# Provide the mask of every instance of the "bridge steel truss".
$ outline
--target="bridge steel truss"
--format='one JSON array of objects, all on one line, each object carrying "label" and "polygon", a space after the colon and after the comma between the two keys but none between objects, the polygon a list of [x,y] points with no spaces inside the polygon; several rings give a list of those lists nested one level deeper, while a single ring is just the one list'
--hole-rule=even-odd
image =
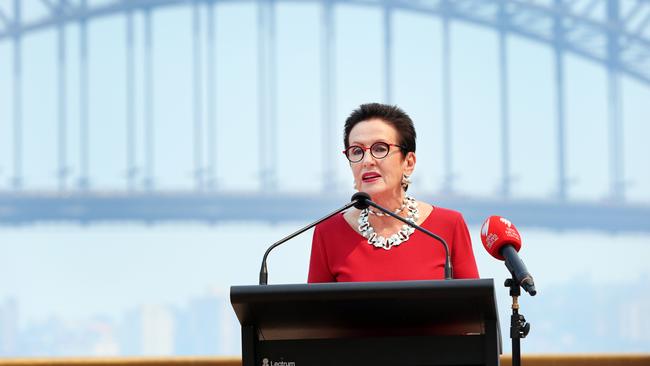
[{"label": "bridge steel truss", "polygon": [[[242,195],[217,190],[215,132],[217,128],[214,105],[207,103],[205,131],[201,112],[204,102],[201,91],[205,82],[207,100],[214,100],[215,90],[214,10],[218,3],[246,2],[237,0],[116,0],[90,6],[87,0],[39,0],[48,13],[39,19],[23,19],[21,0],[14,0],[11,9],[0,6],[0,40],[13,43],[13,174],[10,192],[0,192],[0,223],[24,223],[40,221],[67,220],[86,222],[109,220],[137,220],[151,222],[163,220],[193,220],[212,221],[234,219],[289,220],[316,216],[342,199],[335,194],[326,194],[314,199],[277,191],[276,164],[277,160],[276,65],[275,5],[279,0],[247,0],[257,4],[259,91],[260,175],[263,191]],[[469,212],[469,222],[478,222],[484,213],[497,212],[524,217],[528,224],[552,228],[591,228],[615,231],[650,231],[650,207],[625,203],[625,193],[620,78],[624,75],[650,87],[650,0],[547,0],[280,0],[285,2],[313,2],[321,5],[321,124],[325,147],[334,143],[333,118],[335,108],[334,29],[334,7],[341,5],[377,7],[383,9],[385,102],[392,102],[392,18],[395,11],[407,11],[439,17],[442,22],[443,128],[445,137],[443,190],[429,199]],[[449,22],[467,22],[497,31],[499,48],[501,163],[501,194],[492,200],[464,199],[454,191],[454,171],[451,146],[452,134]],[[541,201],[511,200],[510,143],[507,36],[511,34],[548,45],[554,52],[557,138],[557,194],[553,199]],[[193,51],[194,191],[173,193],[156,191],[154,179],[154,144],[152,52],[152,12],[161,7],[184,4],[192,7]],[[126,42],[126,67],[127,179],[125,191],[109,194],[91,191],[88,155],[88,90],[87,23],[98,17],[125,16]],[[604,202],[590,204],[576,203],[568,199],[569,181],[566,170],[566,138],[564,57],[573,54],[602,65],[608,74],[609,196]],[[57,30],[58,108],[58,192],[39,194],[23,191],[22,154],[22,37],[31,32],[52,28]],[[74,188],[70,189],[70,171],[66,154],[67,106],[65,24],[79,25],[79,58],[80,176]],[[134,16],[137,12],[143,14],[143,20],[145,161],[142,171],[135,165],[135,95]],[[324,193],[335,188],[333,157],[323,154]],[[249,217],[236,215],[239,205],[249,208],[243,212],[267,212]],[[261,202],[273,203],[274,212],[254,210]],[[628,218],[627,224],[611,223],[607,215]],[[136,191],[138,175],[146,192]],[[207,62],[207,75],[201,75],[203,59]],[[204,27],[208,42],[202,43]],[[206,16],[205,28],[202,23],[204,12]]]}]

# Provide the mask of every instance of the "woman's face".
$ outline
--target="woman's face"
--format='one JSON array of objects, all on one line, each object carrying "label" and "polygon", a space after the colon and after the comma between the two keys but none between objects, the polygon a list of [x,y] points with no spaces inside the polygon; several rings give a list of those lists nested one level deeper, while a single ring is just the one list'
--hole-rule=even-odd
[{"label": "woman's face", "polygon": [[[365,154],[360,162],[350,164],[354,178],[356,190],[365,192],[374,197],[381,196],[389,196],[401,197],[401,184],[403,174],[411,175],[415,165],[415,153],[409,152],[405,158],[399,147],[391,146],[388,155],[382,159],[374,158],[369,150],[365,150]],[[356,145],[366,148],[377,142],[384,142],[390,144],[399,144],[399,136],[395,128],[381,119],[373,119],[360,122],[354,126],[350,132],[348,140],[350,146]]]}]

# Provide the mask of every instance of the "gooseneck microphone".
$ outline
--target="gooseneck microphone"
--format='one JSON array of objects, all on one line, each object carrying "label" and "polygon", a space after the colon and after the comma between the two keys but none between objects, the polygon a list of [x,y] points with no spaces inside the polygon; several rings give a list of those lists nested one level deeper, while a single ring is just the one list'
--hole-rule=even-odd
[{"label": "gooseneck microphone", "polygon": [[355,205],[356,208],[363,209],[367,208],[369,205],[392,217],[420,231],[433,238],[442,244],[445,250],[445,265],[444,270],[445,280],[449,280],[453,278],[453,271],[450,258],[449,249],[447,244],[445,240],[439,236],[427,230],[416,224],[411,222],[400,216],[377,204],[371,200],[369,195],[364,193],[366,197],[360,198],[360,201],[363,200],[363,204],[366,207],[360,207]]},{"label": "gooseneck microphone", "polygon": [[276,242],[267,249],[263,257],[259,278],[259,285],[267,285],[268,279],[267,258],[271,250],[287,241],[304,232],[335,215],[353,206],[358,209],[364,209],[368,207],[367,201],[369,201],[370,197],[366,192],[357,192],[351,197],[351,202],[322,218]]},{"label": "gooseneck microphone", "polygon": [[532,296],[537,295],[533,278],[517,253],[521,247],[521,238],[515,226],[508,220],[499,216],[490,216],[484,223],[481,229],[481,240],[485,248],[489,254],[498,259],[504,261],[507,268],[511,273],[516,283]]}]

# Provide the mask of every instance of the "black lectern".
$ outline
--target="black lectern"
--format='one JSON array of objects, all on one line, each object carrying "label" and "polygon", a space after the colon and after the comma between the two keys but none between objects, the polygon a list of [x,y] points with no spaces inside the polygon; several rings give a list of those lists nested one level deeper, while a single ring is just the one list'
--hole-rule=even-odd
[{"label": "black lectern", "polygon": [[472,280],[373,282],[250,286],[231,286],[231,301],[242,328],[242,348],[243,366],[360,365],[484,365],[497,366],[501,350],[501,340],[493,279]]}]

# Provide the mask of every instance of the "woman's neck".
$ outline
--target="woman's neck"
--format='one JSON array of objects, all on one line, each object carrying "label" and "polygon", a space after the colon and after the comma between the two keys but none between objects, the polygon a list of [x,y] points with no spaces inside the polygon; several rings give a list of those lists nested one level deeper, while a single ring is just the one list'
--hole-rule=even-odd
[{"label": "woman's neck", "polygon": [[403,203],[405,196],[405,192],[401,189],[396,192],[388,192],[384,194],[376,194],[371,197],[372,201],[385,208],[391,211],[393,211],[401,207]]}]

